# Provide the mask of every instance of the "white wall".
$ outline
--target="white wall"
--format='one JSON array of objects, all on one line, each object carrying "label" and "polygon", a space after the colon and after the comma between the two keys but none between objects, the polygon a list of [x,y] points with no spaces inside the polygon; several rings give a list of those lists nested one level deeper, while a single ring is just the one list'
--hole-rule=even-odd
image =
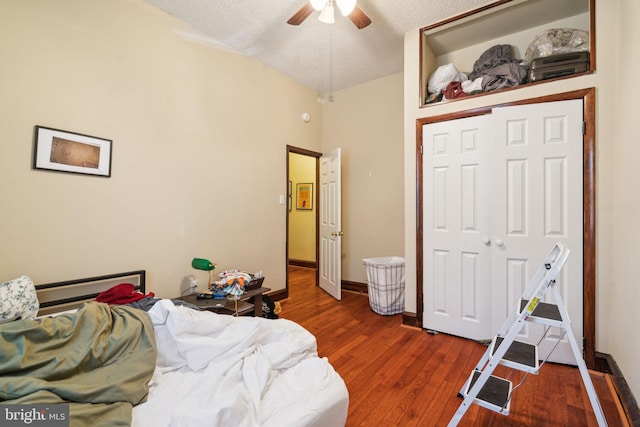
[{"label": "white wall", "polygon": [[[0,130],[0,198],[2,205],[0,228],[0,281],[26,274],[39,283],[146,269],[149,289],[164,297],[177,297],[183,277],[192,273],[202,281],[204,276],[190,267],[192,257],[204,257],[218,263],[218,269],[233,267],[266,273],[265,285],[277,290],[284,287],[286,205],[279,205],[279,195],[286,195],[286,144],[320,151],[322,106],[316,101],[317,94],[253,59],[185,41],[172,30],[194,31],[141,0],[3,0],[0,4]],[[40,171],[31,168],[34,125],[40,125],[113,139],[113,165],[111,179]],[[307,124],[299,118],[304,111],[319,119]]]},{"label": "white wall", "polygon": [[418,108],[418,76],[419,28],[405,34],[405,142],[404,146],[405,176],[405,250],[407,261],[407,311],[416,311],[416,213],[415,181],[416,119],[484,106],[596,86],[596,254],[597,258],[596,275],[596,351],[613,354],[635,395],[640,396],[640,368],[636,362],[640,356],[640,344],[633,337],[640,319],[635,308],[634,296],[638,298],[637,272],[634,267],[635,255],[640,229],[637,224],[640,205],[634,194],[640,174],[637,164],[639,151],[636,139],[635,112],[639,91],[635,76],[640,65],[637,46],[639,28],[632,18],[639,16],[639,6],[636,0],[614,0],[597,3],[596,24],[597,74],[542,84],[502,93],[453,102],[436,108]]}]

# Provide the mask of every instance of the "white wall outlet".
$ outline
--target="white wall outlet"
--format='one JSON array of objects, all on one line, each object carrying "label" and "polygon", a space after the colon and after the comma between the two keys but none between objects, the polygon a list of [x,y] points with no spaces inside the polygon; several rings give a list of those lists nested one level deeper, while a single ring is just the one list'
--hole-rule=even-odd
[{"label": "white wall outlet", "polygon": [[190,279],[189,282],[189,290],[191,293],[195,293],[197,288],[197,280],[193,279]]}]

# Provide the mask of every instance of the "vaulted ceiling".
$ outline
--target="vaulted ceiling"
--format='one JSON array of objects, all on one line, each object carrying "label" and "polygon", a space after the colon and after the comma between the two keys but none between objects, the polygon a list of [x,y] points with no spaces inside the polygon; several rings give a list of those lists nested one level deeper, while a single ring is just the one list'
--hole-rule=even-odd
[{"label": "vaulted ceiling", "polygon": [[335,24],[326,24],[318,21],[319,12],[315,12],[298,26],[288,25],[287,20],[299,10],[307,0],[145,0],[191,26],[194,32],[180,32],[184,37],[197,42],[231,50],[251,57],[285,74],[322,95],[402,71],[404,33],[409,30],[428,25],[495,1],[491,0],[358,0],[358,5],[371,20],[372,24],[360,30],[336,9]]}]

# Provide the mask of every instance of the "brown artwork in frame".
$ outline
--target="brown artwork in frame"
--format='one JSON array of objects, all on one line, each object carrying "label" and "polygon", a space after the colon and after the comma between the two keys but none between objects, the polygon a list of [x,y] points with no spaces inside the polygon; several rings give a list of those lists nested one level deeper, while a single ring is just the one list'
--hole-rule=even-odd
[{"label": "brown artwork in frame", "polygon": [[313,199],[313,183],[298,183],[296,186],[296,210],[313,210],[313,205],[312,201]]},{"label": "brown artwork in frame", "polygon": [[38,169],[110,177],[111,171],[112,141],[102,138],[40,126],[36,126],[33,168]]}]

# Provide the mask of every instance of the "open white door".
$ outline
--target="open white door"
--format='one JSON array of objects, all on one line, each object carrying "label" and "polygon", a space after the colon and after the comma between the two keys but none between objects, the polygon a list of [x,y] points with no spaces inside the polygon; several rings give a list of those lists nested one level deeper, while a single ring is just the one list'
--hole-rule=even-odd
[{"label": "open white door", "polygon": [[341,227],[341,152],[339,148],[324,155],[320,158],[320,220],[319,235],[320,246],[319,269],[320,287],[338,300],[341,300],[341,238],[342,234]]}]

